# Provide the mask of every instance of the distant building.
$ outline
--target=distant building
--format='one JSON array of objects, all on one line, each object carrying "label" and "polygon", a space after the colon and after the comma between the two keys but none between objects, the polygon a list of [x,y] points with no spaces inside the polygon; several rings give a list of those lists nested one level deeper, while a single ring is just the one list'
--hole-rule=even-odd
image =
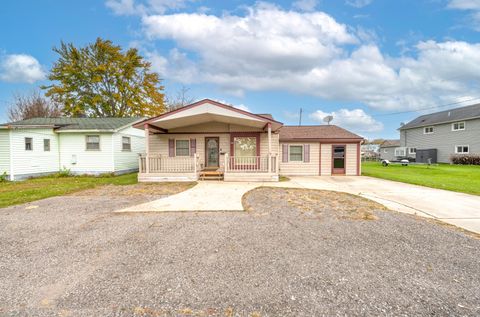
[{"label": "distant building", "polygon": [[438,162],[449,163],[451,155],[473,154],[480,155],[480,104],[468,106],[434,113],[420,116],[400,128],[400,142],[399,146],[394,153],[396,157],[405,156],[411,158],[415,158],[418,150],[430,150],[427,152],[436,154]]},{"label": "distant building", "polygon": [[[379,150],[381,159],[392,160],[396,160],[397,158],[395,151],[400,145],[400,140],[386,140],[380,145]],[[399,153],[398,153],[396,154],[401,154]]]}]

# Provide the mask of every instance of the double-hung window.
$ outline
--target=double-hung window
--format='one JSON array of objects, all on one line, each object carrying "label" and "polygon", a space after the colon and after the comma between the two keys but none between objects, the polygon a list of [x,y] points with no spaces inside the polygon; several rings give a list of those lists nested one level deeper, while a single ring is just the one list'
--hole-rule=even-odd
[{"label": "double-hung window", "polygon": [[123,136],[122,139],[122,151],[131,151],[131,139],[132,138],[128,137]]},{"label": "double-hung window", "polygon": [[175,156],[190,156],[190,141],[188,140],[175,140]]},{"label": "double-hung window", "polygon": [[289,161],[296,162],[303,162],[303,146],[301,145],[290,145],[289,148]]},{"label": "double-hung window", "polygon": [[86,138],[86,150],[95,151],[101,150],[100,149],[100,136],[98,135],[87,135]]},{"label": "double-hung window", "polygon": [[32,151],[33,149],[33,139],[28,137],[26,137],[25,140],[25,150],[28,151]]},{"label": "double-hung window", "polygon": [[46,139],[42,140],[44,141],[44,150],[45,152],[50,151],[50,139]]}]

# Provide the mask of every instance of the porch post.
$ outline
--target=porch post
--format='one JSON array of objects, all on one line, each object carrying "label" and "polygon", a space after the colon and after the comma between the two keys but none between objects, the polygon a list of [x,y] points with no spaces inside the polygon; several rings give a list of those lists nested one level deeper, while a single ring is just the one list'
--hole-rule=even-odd
[{"label": "porch post", "polygon": [[145,171],[147,174],[150,173],[149,159],[150,147],[150,132],[148,123],[145,123],[144,127],[145,133],[146,150],[145,163]]},{"label": "porch post", "polygon": [[272,148],[271,135],[271,123],[268,123],[267,128],[268,126],[268,159],[267,163],[268,173],[270,173],[272,172],[271,159]]}]

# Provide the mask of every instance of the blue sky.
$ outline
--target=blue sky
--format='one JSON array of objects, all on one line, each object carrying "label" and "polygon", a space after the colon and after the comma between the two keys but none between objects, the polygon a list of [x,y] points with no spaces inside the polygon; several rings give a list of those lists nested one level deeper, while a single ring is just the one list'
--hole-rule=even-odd
[{"label": "blue sky", "polygon": [[458,106],[480,102],[480,0],[327,0],[269,1],[149,0],[19,1],[3,2],[0,14],[0,99],[0,121],[6,121],[6,109],[14,93],[26,93],[47,82],[45,78],[56,56],[51,50],[63,40],[81,46],[93,41],[98,37],[109,39],[123,47],[137,47],[164,79],[167,94],[173,94],[183,85],[190,88],[190,94],[197,99],[211,98],[259,113],[271,113],[279,120],[288,124],[298,124],[298,111],[303,108],[303,124],[319,124],[326,115],[333,114],[335,123],[367,137],[396,138],[398,125],[426,112],[448,109],[441,106],[462,101]]}]

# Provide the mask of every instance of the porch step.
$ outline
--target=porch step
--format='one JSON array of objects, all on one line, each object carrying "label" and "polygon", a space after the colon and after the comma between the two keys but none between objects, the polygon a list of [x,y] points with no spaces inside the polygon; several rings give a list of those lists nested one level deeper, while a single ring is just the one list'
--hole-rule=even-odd
[{"label": "porch step", "polygon": [[200,172],[200,180],[223,180],[224,178],[224,173],[220,171],[210,171],[207,170]]}]

